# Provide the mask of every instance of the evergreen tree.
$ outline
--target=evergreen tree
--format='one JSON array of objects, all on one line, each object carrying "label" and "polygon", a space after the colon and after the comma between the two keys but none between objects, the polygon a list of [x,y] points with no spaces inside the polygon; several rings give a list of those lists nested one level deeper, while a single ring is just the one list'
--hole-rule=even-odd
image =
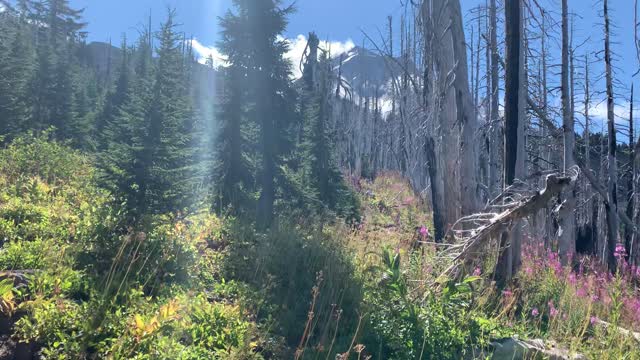
[{"label": "evergreen tree", "polygon": [[[271,224],[274,214],[274,204],[277,194],[276,179],[283,177],[279,170],[283,162],[283,155],[291,151],[292,146],[291,135],[292,125],[296,117],[295,106],[295,94],[291,85],[291,64],[283,57],[288,49],[288,43],[281,36],[287,25],[286,16],[292,12],[292,7],[281,8],[278,0],[233,0],[237,13],[229,13],[220,21],[223,32],[222,51],[227,57],[232,66],[227,75],[229,89],[225,106],[227,110],[222,113],[223,133],[230,133],[227,144],[220,148],[233,149],[233,155],[227,156],[219,149],[219,172],[218,179],[223,179],[219,193],[229,203],[232,198],[229,194],[237,193],[237,188],[242,182],[243,169],[234,169],[243,162],[235,162],[238,158],[242,159],[242,137],[237,134],[242,131],[240,113],[246,116],[248,129],[257,129],[258,152],[251,157],[260,164],[260,170],[257,176],[260,189],[257,210],[257,219],[259,227],[264,229]],[[232,108],[242,110],[235,113]]]},{"label": "evergreen tree", "polygon": [[30,38],[31,31],[24,21],[12,14],[1,14],[4,19],[0,21],[0,135],[8,136],[7,140],[18,133],[28,129],[30,122],[31,106],[27,99],[28,93],[28,82],[32,75],[34,64],[34,56]]},{"label": "evergreen tree", "polygon": [[331,127],[332,106],[331,102],[333,85],[331,80],[333,76],[330,59],[327,53],[319,49],[319,40],[316,34],[310,32],[307,48],[305,67],[303,72],[302,101],[301,106],[303,118],[302,125],[302,139],[299,147],[301,180],[307,198],[311,197],[313,201],[313,206],[317,211],[326,208],[337,212],[341,215],[347,217],[357,217],[357,205],[354,196],[345,184],[341,173],[334,158],[335,151],[331,135],[335,132]]},{"label": "evergreen tree", "polygon": [[76,119],[74,99],[76,92],[74,75],[84,70],[73,68],[77,63],[75,51],[79,37],[79,31],[86,25],[81,22],[82,10],[76,10],[71,7],[68,0],[49,0],[33,4],[33,12],[29,15],[33,22],[45,24],[37,28],[36,33],[37,62],[35,74],[31,82],[30,97],[29,101],[33,104],[34,110],[33,117],[35,130],[42,130],[53,125],[56,129],[56,138],[61,139],[73,139],[76,144],[84,144],[87,139],[74,139],[79,134],[87,134],[86,123]]},{"label": "evergreen tree", "polygon": [[50,88],[50,92],[46,95],[50,106],[49,113],[50,118],[48,125],[54,126],[56,130],[56,137],[61,140],[68,139],[73,139],[73,134],[81,132],[76,127],[74,108],[74,88],[72,68],[72,62],[70,50],[63,51],[59,54],[55,65],[53,77],[53,82]]},{"label": "evergreen tree", "polygon": [[121,48],[122,56],[122,60],[118,70],[118,77],[114,88],[108,90],[105,99],[104,104],[96,120],[95,129],[95,134],[99,141],[98,150],[102,151],[106,149],[109,138],[104,131],[108,124],[113,123],[118,111],[124,104],[127,99],[128,94],[131,83],[132,73],[130,63],[129,49],[127,47],[127,41],[125,36]]},{"label": "evergreen tree", "polygon": [[166,212],[182,209],[188,205],[190,200],[190,192],[193,188],[192,180],[192,153],[189,128],[192,112],[187,90],[184,81],[185,77],[183,63],[182,43],[174,28],[175,11],[170,11],[167,21],[162,25],[158,38],[159,44],[152,103],[147,115],[146,132],[143,142],[139,160],[145,176],[144,186],[145,210],[152,212]]},{"label": "evergreen tree", "polygon": [[[227,57],[228,67],[222,68],[224,93],[219,114],[220,124],[216,151],[217,155],[216,164],[214,170],[214,180],[216,184],[215,195],[216,200],[214,207],[219,210],[228,210],[235,215],[245,208],[248,198],[246,192],[249,188],[251,181],[251,175],[249,163],[246,154],[248,140],[242,129],[247,127],[247,104],[243,101],[247,100],[247,91],[248,87],[246,65],[248,61],[243,24],[241,17],[229,12],[220,21],[223,39],[218,45],[222,53]],[[209,64],[213,67],[213,58],[210,56]]]},{"label": "evergreen tree", "polygon": [[[151,56],[150,34],[144,34],[140,40],[134,52],[125,51],[115,92],[110,98],[110,106],[109,113],[103,113],[104,119],[100,136],[101,142],[100,162],[104,173],[104,183],[124,200],[127,207],[133,215],[143,210],[145,174],[140,166],[141,162],[137,160],[143,149],[142,144],[146,135],[145,124],[148,110],[151,106],[153,82],[153,66]],[[135,61],[134,72],[129,67],[133,57]]]}]

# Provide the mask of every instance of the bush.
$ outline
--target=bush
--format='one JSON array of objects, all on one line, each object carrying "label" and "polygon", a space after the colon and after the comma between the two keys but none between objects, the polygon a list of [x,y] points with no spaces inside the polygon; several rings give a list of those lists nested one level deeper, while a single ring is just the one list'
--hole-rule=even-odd
[{"label": "bush", "polygon": [[469,277],[461,283],[449,282],[442,284],[440,293],[430,289],[423,293],[418,288],[411,286],[401,268],[401,258],[399,253],[387,249],[382,252],[382,265],[376,268],[372,281],[368,283],[365,301],[367,305],[368,325],[363,338],[363,344],[382,359],[420,359],[424,358],[453,359],[463,358],[471,349],[470,344],[478,344],[484,341],[478,324],[473,315],[472,299],[474,295],[471,284],[480,279],[476,277]]},{"label": "bush", "polygon": [[[227,235],[230,239],[228,260],[225,267],[225,276],[250,284],[262,294],[266,302],[273,306],[260,308],[258,315],[260,321],[273,322],[278,334],[283,335],[291,349],[297,347],[302,336],[308,337],[308,353],[309,357],[315,351],[321,352],[331,350],[335,354],[340,348],[344,351],[349,348],[357,326],[359,308],[362,296],[361,281],[356,277],[351,255],[340,243],[336,235],[331,228],[322,229],[302,229],[286,223],[280,223],[267,234],[255,234],[251,227],[235,221],[227,231]],[[317,285],[317,293],[313,312],[314,316],[310,325],[313,331],[304,335],[313,296],[313,290]]]}]

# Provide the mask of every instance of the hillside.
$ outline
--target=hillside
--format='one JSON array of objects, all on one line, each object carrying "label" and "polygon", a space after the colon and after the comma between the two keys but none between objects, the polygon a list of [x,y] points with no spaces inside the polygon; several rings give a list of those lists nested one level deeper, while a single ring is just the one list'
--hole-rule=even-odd
[{"label": "hillside", "polygon": [[[158,17],[158,1],[0,0],[0,360],[423,360],[640,359],[640,145],[635,118],[634,77],[640,67],[640,35],[615,30],[639,28],[628,3],[536,0],[297,1],[257,0],[172,2]],[[88,41],[118,37],[119,44]]]},{"label": "hillside", "polygon": [[303,220],[283,220],[267,234],[256,234],[241,221],[218,217],[203,209],[183,217],[151,216],[138,229],[122,228],[117,209],[108,206],[111,195],[95,186],[95,171],[89,157],[42,138],[25,138],[1,150],[0,236],[5,239],[0,254],[2,293],[2,346],[0,358],[53,358],[272,359],[311,358],[347,353],[391,359],[405,359],[437,353],[439,358],[478,358],[493,351],[489,343],[516,334],[521,338],[541,338],[568,353],[579,352],[591,358],[615,358],[623,354],[637,356],[637,339],[602,324],[606,321],[638,331],[638,295],[633,288],[640,277],[635,267],[610,277],[585,257],[577,271],[561,266],[556,254],[534,246],[526,247],[519,288],[496,293],[482,266],[461,283],[439,282],[438,277],[448,263],[431,241],[429,211],[399,174],[381,174],[373,183],[359,178],[353,185],[362,205],[362,221],[355,229],[334,220],[322,226]]}]

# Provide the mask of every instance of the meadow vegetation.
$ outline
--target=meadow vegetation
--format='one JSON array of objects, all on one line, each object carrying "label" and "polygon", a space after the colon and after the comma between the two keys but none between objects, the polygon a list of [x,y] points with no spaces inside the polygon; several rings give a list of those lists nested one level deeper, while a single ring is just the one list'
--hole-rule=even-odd
[{"label": "meadow vegetation", "polygon": [[358,198],[361,221],[354,224],[339,218],[281,217],[267,233],[256,232],[253,225],[236,218],[216,216],[206,208],[188,213],[149,215],[133,227],[126,222],[125,205],[99,186],[99,175],[92,158],[44,136],[22,136],[0,151],[0,306],[3,322],[10,324],[10,332],[1,335],[22,343],[45,359],[368,359],[450,359],[490,357],[492,340],[508,337],[539,338],[573,353],[603,359],[640,358],[639,342],[630,331],[640,331],[639,269],[625,265],[624,247],[619,248],[620,271],[612,275],[588,258],[577,259],[575,268],[561,266],[557,255],[534,239],[528,239],[521,273],[506,290],[497,291],[491,277],[490,261],[460,283],[438,277],[447,263],[424,230],[431,227],[428,206],[411,189],[407,182],[394,173],[382,174],[373,181],[357,179],[349,186]]}]

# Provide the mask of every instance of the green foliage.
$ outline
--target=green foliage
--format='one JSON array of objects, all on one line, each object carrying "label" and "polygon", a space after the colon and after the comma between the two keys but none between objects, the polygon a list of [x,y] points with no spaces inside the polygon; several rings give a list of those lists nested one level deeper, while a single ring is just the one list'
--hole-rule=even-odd
[{"label": "green foliage", "polygon": [[139,217],[145,214],[159,214],[185,209],[191,204],[194,191],[194,151],[191,136],[192,112],[186,84],[187,72],[183,65],[185,61],[180,40],[174,24],[175,13],[171,10],[158,35],[157,61],[151,61],[152,53],[147,39],[143,38],[138,46],[134,78],[130,79],[126,50],[117,86],[109,99],[109,113],[102,113],[104,119],[101,161],[107,185],[124,199],[128,208]]},{"label": "green foliage", "polygon": [[82,342],[78,340],[82,337],[86,322],[82,307],[71,301],[60,299],[56,301],[43,300],[23,305],[22,308],[28,308],[29,316],[23,317],[16,323],[16,335],[24,341],[36,340],[44,345],[41,356],[45,359],[76,359],[82,357]]},{"label": "green foliage", "polygon": [[[278,189],[276,179],[281,177],[281,169],[286,157],[292,150],[294,124],[297,116],[295,105],[296,94],[291,83],[291,64],[283,55],[288,51],[289,43],[281,37],[287,25],[287,18],[293,7],[281,8],[278,0],[260,1],[234,1],[236,12],[228,12],[220,21],[223,38],[218,47],[227,58],[230,68],[225,72],[227,80],[232,80],[228,85],[220,115],[222,128],[220,132],[221,141],[217,151],[217,162],[215,174],[218,185],[214,193],[217,199],[214,206],[225,211],[229,206],[232,214],[247,213],[252,204],[246,201],[252,197],[251,192],[259,192],[256,217],[258,225],[263,229],[269,228],[274,218],[274,206]],[[253,177],[257,180],[257,190],[248,183]],[[251,163],[259,164],[252,173]]]},{"label": "green foliage", "polygon": [[416,359],[425,358],[458,359],[470,350],[469,345],[481,342],[479,327],[472,315],[471,301],[474,295],[470,285],[479,279],[475,277],[468,278],[460,283],[448,282],[442,285],[441,293],[429,290],[424,294],[422,299],[415,298],[416,289],[409,286],[406,276],[402,270],[400,254],[389,249],[382,251],[382,264],[374,273],[379,280],[368,285],[365,302],[369,309],[369,330],[365,333],[363,342],[368,348],[377,349],[377,355],[385,359]]},{"label": "green foliage", "polygon": [[29,82],[34,71],[35,59],[35,53],[29,37],[32,33],[31,29],[16,18],[8,14],[3,14],[0,24],[0,67],[0,119],[4,119],[0,123],[0,134],[7,136],[7,140],[28,129],[31,122],[32,105],[28,101]]},{"label": "green foliage", "polygon": [[[229,230],[229,235],[233,240],[229,246],[228,261],[225,272],[226,276],[248,283],[259,290],[267,304],[272,304],[271,308],[262,304],[258,314],[263,321],[273,322],[278,334],[284,336],[289,346],[296,347],[305,328],[314,286],[318,286],[319,294],[316,300],[313,321],[315,330],[309,337],[309,348],[328,349],[333,344],[333,353],[348,348],[358,323],[358,309],[362,296],[362,290],[349,253],[340,245],[337,234],[316,229],[303,229],[282,222],[265,235],[256,234],[241,223],[235,223]],[[335,319],[338,312],[342,314],[340,319]]]},{"label": "green foliage", "polygon": [[[0,208],[3,236],[9,238],[0,250],[0,266],[5,269],[27,270],[24,280],[27,284],[14,291],[12,279],[2,283],[0,304],[6,313],[18,311],[22,314],[15,327],[15,335],[24,341],[37,343],[44,359],[74,359],[94,356],[118,359],[230,359],[260,359],[257,349],[278,353],[278,340],[264,332],[254,323],[250,312],[258,308],[253,299],[255,294],[242,284],[228,283],[221,279],[222,253],[209,247],[221,239],[222,221],[205,211],[183,219],[169,214],[145,216],[135,229],[123,226],[122,215],[104,205],[109,199],[95,187],[94,169],[86,163],[86,158],[57,143],[39,137],[20,139],[0,152],[0,181],[8,185],[0,191]],[[22,189],[12,179],[34,179],[34,184]]]}]

